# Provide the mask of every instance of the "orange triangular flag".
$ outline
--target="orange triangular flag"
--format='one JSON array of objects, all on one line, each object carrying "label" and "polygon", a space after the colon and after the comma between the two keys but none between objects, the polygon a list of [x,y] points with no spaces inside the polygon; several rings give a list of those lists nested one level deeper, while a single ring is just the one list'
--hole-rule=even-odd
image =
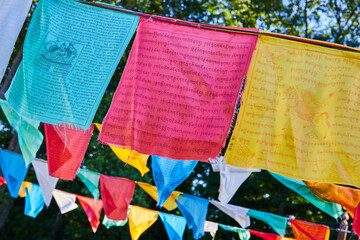
[{"label": "orange triangular flag", "polygon": [[293,231],[296,240],[328,240],[330,235],[330,231],[328,227],[324,225],[318,224],[313,223],[295,219],[290,219],[291,227]]},{"label": "orange triangular flag", "polygon": [[318,197],[323,200],[340,204],[344,209],[348,211],[349,215],[354,219],[355,208],[360,202],[360,190],[348,187],[341,186],[334,184],[326,183],[322,183],[303,181],[308,186],[312,193]]},{"label": "orange triangular flag", "polygon": [[95,200],[95,199],[78,195],[77,194],[77,199],[78,199],[82,207],[87,215],[91,226],[94,233],[96,232],[98,227],[100,224],[100,219],[101,211],[103,207],[103,202],[101,199],[96,201]]}]

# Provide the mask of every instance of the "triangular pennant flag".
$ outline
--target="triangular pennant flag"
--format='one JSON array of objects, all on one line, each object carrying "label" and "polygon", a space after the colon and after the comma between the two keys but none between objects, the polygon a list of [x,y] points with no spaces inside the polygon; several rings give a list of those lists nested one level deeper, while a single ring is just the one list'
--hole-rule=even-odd
[{"label": "triangular pennant flag", "polygon": [[295,219],[290,219],[291,225],[292,230],[296,240],[328,240],[330,235],[330,231],[328,227],[324,225],[318,224],[313,223]]},{"label": "triangular pennant flag", "polygon": [[24,214],[30,217],[36,218],[36,216],[40,213],[44,206],[44,200],[41,189],[38,184],[32,184],[31,187],[31,193],[27,192],[26,194],[25,201],[25,205]]},{"label": "triangular pennant flag", "polygon": [[288,220],[286,217],[283,217],[275,214],[249,209],[248,213],[247,211],[247,215],[248,215],[266,223],[272,227],[275,232],[281,236],[284,236],[286,232],[286,228]]},{"label": "triangular pennant flag", "polygon": [[96,172],[91,171],[86,169],[80,169],[80,170],[77,174],[77,175],[85,185],[91,193],[96,201],[97,200],[100,198],[100,192],[98,187],[99,185],[100,178],[100,174]]},{"label": "triangular pennant flag", "polygon": [[238,233],[240,240],[246,240],[250,239],[250,232],[246,229],[244,229],[236,227],[220,224],[219,225],[220,227],[227,231],[235,232]]},{"label": "triangular pennant flag", "polygon": [[259,172],[262,170],[250,168],[244,168],[236,167],[229,165],[224,162],[221,162],[216,165],[219,165],[220,177],[219,197],[218,198],[220,202],[224,203],[228,203],[234,195],[243,182],[249,177],[252,172]]},{"label": "triangular pennant flag", "polygon": [[353,229],[358,236],[360,236],[360,203],[359,203],[355,210],[353,222]]},{"label": "triangular pennant flag", "polygon": [[209,221],[205,221],[204,230],[204,232],[209,232],[212,237],[213,240],[215,239],[215,236],[218,229],[218,223],[213,222]]},{"label": "triangular pennant flag", "polygon": [[128,218],[127,218],[124,220],[117,221],[115,220],[108,219],[106,215],[104,215],[104,219],[103,219],[102,223],[108,230],[111,227],[121,227],[125,225],[128,221]]},{"label": "triangular pennant flag", "polygon": [[153,177],[156,187],[158,191],[158,199],[157,206],[162,207],[167,199],[171,196],[172,192],[187,178],[188,178],[191,173],[194,169],[198,162],[199,161],[185,160],[183,161],[170,159],[156,156],[152,156],[152,165]]},{"label": "triangular pennant flag", "polygon": [[185,230],[186,225],[186,221],[184,217],[170,214],[162,213],[164,212],[159,212],[159,215],[164,225],[168,235],[169,239],[170,240],[179,240],[183,239],[183,235]]},{"label": "triangular pennant flag", "polygon": [[6,181],[4,177],[0,176],[0,186],[7,183],[6,182]]},{"label": "triangular pennant flag", "polygon": [[353,219],[356,206],[360,201],[360,190],[358,189],[327,183],[322,183],[303,181],[309,188],[313,194],[323,200],[340,204],[349,214]]},{"label": "triangular pennant flag", "polygon": [[0,149],[0,164],[3,175],[7,183],[7,187],[12,198],[18,198],[18,194],[23,181],[24,181],[26,175],[29,167],[25,167],[25,162],[22,156],[18,154],[3,150]]},{"label": "triangular pennant flag", "polygon": [[69,193],[54,189],[53,194],[55,201],[56,201],[61,213],[64,214],[77,208],[78,208],[78,205],[75,203],[76,199],[76,195],[74,194]]},{"label": "triangular pennant flag", "polygon": [[83,159],[90,140],[93,132],[93,125],[91,125],[89,129],[85,131],[73,128],[67,126],[65,127],[61,125],[57,126],[52,125],[44,123],[46,143],[47,153],[49,172],[50,176],[56,177],[60,179],[68,180],[72,180],[74,179]]},{"label": "triangular pennant flag", "polygon": [[[143,175],[151,170],[147,167],[147,163],[149,156],[150,155],[141,154],[136,152],[136,151],[128,149],[121,149],[121,148],[110,145],[109,145],[112,150],[119,159],[125,163],[137,169],[141,174],[141,176],[145,176]],[[102,125],[98,123],[94,123],[98,130],[100,131]]]},{"label": "triangular pennant flag", "polygon": [[269,233],[265,233],[249,229],[249,231],[251,234],[261,238],[265,240],[281,240],[282,238],[281,236],[274,234]]},{"label": "triangular pennant flag", "polygon": [[39,183],[45,202],[46,206],[49,206],[52,198],[52,194],[58,181],[58,178],[51,177],[49,174],[48,170],[48,166],[47,162],[39,160],[36,160],[32,162],[32,164],[34,168],[38,183]]},{"label": "triangular pennant flag", "polygon": [[31,188],[32,183],[27,181],[23,181],[22,185],[21,186],[19,191],[18,196],[24,198],[27,194],[27,192],[30,193],[32,192],[32,186]]},{"label": "triangular pennant flag", "polygon": [[[177,208],[177,206],[175,200],[182,192],[177,191],[173,191],[171,195],[165,202],[163,206],[166,210],[171,211]],[[158,193],[156,187],[150,184],[141,182],[137,182],[138,185],[147,193],[156,201],[158,201]]]},{"label": "triangular pennant flag", "polygon": [[208,209],[209,200],[201,198],[186,194],[182,194],[175,200],[181,213],[186,220],[188,227],[193,230],[193,238],[198,239],[204,236],[204,226],[207,213]]},{"label": "triangular pennant flag", "polygon": [[135,182],[131,180],[126,178],[114,177],[108,176],[101,174],[100,177],[100,183],[101,193],[102,199],[104,203],[104,210],[107,217],[112,220],[124,220],[127,218],[127,214],[128,208],[133,196],[135,188]]},{"label": "triangular pennant flag", "polygon": [[157,220],[158,216],[158,211],[151,210],[136,206],[132,206],[130,207],[129,220],[129,227],[132,240],[137,240],[141,235],[144,231],[145,231]]},{"label": "triangular pennant flag", "polygon": [[80,203],[87,216],[91,226],[94,233],[96,232],[100,224],[100,219],[101,211],[103,207],[103,202],[101,199],[96,201],[95,199],[77,195],[78,196],[76,196]]},{"label": "triangular pennant flag", "polygon": [[334,218],[337,219],[342,215],[343,211],[342,212],[342,207],[338,204],[330,202],[325,201],[316,197],[306,185],[303,181],[300,180],[287,177],[277,174],[270,172],[269,173],[284,185],[294,191],[307,200],[316,207],[323,211]]},{"label": "triangular pennant flag", "polygon": [[209,202],[225,213],[237,221],[242,228],[246,228],[246,227],[250,226],[250,218],[247,214],[247,213],[249,209],[238,206],[227,204],[222,203],[215,200],[212,200]]},{"label": "triangular pennant flag", "polygon": [[38,151],[43,141],[43,136],[38,128],[40,123],[40,122],[29,119],[22,116],[15,112],[12,108],[7,101],[0,99],[0,104],[3,111],[10,124],[17,133],[18,137],[19,146],[27,167],[35,158]]}]

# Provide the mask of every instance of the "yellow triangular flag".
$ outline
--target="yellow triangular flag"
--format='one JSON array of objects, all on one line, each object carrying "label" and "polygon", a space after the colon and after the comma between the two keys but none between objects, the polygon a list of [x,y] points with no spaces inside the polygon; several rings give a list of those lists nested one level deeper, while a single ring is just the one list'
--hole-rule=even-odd
[{"label": "yellow triangular flag", "polygon": [[[143,177],[145,173],[149,172],[149,168],[147,168],[147,161],[149,157],[149,155],[140,154],[133,150],[128,149],[124,149],[109,145],[112,150],[120,160],[126,163],[139,170],[141,174]],[[98,123],[94,123],[98,130],[100,131],[102,125]]]},{"label": "yellow triangular flag", "polygon": [[[177,208],[177,205],[175,201],[180,194],[182,194],[182,192],[177,191],[173,191],[171,195],[166,201],[163,206],[163,207],[169,211],[173,210]],[[150,184],[141,182],[137,182],[138,185],[146,192],[156,201],[158,201],[158,193],[156,187]]]},{"label": "yellow triangular flag", "polygon": [[130,208],[129,217],[128,216],[129,223],[129,227],[132,240],[137,240],[141,235],[144,231],[145,231],[157,220],[159,211],[156,211],[132,205]]},{"label": "yellow triangular flag", "polygon": [[23,181],[22,185],[21,186],[19,191],[18,196],[23,198],[27,195],[26,192],[26,187],[28,187],[28,192],[31,193],[32,191],[31,185],[32,183],[27,181]]}]

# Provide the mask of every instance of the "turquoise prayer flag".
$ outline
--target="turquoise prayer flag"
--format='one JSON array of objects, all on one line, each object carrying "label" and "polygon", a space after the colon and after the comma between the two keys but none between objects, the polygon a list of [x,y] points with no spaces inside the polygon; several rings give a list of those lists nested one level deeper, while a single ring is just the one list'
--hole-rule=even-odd
[{"label": "turquoise prayer flag", "polygon": [[111,227],[121,227],[125,225],[128,221],[128,218],[124,219],[126,220],[115,221],[117,220],[112,220],[107,218],[105,214],[102,223],[105,227],[109,229]]},{"label": "turquoise prayer flag", "polygon": [[100,192],[98,186],[99,186],[100,174],[96,172],[91,171],[86,169],[80,169],[80,170],[77,175],[85,185],[91,193],[96,201],[97,200],[98,200],[100,196]]},{"label": "turquoise prayer flag", "polygon": [[204,231],[204,227],[209,204],[209,200],[201,198],[186,194],[182,194],[175,200],[181,213],[184,217],[186,221],[189,228],[193,230],[193,239],[199,239],[205,235]]},{"label": "turquoise prayer flag", "polygon": [[20,115],[14,111],[7,101],[0,99],[0,104],[3,111],[9,123],[12,127],[17,133],[18,137],[19,146],[26,164],[27,166],[36,158],[36,154],[40,147],[42,143],[44,138],[42,134],[38,128],[40,123],[40,122],[29,119]]},{"label": "turquoise prayer flag", "polygon": [[227,231],[229,231],[233,232],[238,233],[240,240],[249,240],[251,236],[250,232],[248,230],[236,227],[220,224],[219,225],[220,227]]},{"label": "turquoise prayer flag", "polygon": [[7,187],[12,198],[18,198],[18,194],[21,186],[26,176],[29,167],[26,167],[25,164],[24,158],[20,155],[9,151],[1,150],[0,148],[0,164],[3,175],[7,183]]},{"label": "turquoise prayer flag", "polygon": [[158,199],[157,206],[162,207],[165,202],[176,188],[178,186],[191,174],[198,162],[199,161],[187,160],[175,160],[157,156],[151,156],[152,161],[152,165],[153,177],[158,193]]},{"label": "turquoise prayer flag", "polygon": [[185,230],[186,225],[186,221],[184,217],[171,214],[167,214],[162,212],[159,212],[159,215],[164,225],[168,235],[169,239],[170,240],[179,240],[183,239],[183,235]]},{"label": "turquoise prayer flag", "polygon": [[26,190],[25,205],[24,214],[30,217],[36,218],[38,214],[42,211],[43,208],[45,203],[41,189],[39,185],[35,184],[31,184],[31,193],[29,193],[27,187]]},{"label": "turquoise prayer flag", "polygon": [[288,219],[285,217],[280,216],[275,214],[249,209],[249,210],[247,213],[248,216],[255,218],[266,223],[272,227],[276,233],[280,235],[281,236],[285,236]]},{"label": "turquoise prayer flag", "polygon": [[270,172],[269,173],[284,185],[294,191],[307,200],[316,207],[323,211],[332,217],[336,219],[337,219],[342,216],[343,213],[342,208],[340,205],[332,202],[328,202],[321,199],[315,196],[303,181],[300,180],[287,177],[277,174]]},{"label": "turquoise prayer flag", "polygon": [[23,58],[10,87],[5,96],[11,106],[20,114],[31,119],[55,125],[62,123],[67,123],[73,126],[85,129],[89,128],[108,84],[122,56],[138,25],[139,17],[128,14],[83,4],[75,0],[40,0],[33,15],[24,43]]}]

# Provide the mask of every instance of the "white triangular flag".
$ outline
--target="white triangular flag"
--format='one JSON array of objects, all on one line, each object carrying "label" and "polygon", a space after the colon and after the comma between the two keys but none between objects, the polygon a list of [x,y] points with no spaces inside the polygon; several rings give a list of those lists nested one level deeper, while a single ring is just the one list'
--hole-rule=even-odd
[{"label": "white triangular flag", "polygon": [[49,174],[47,161],[46,162],[42,160],[35,159],[32,163],[33,166],[36,174],[37,180],[40,186],[44,199],[46,206],[49,206],[52,198],[53,189],[54,190],[58,180],[58,178],[51,177]]},{"label": "white triangular flag", "polygon": [[211,235],[213,240],[215,239],[215,235],[218,229],[218,223],[213,222],[209,221],[205,221],[204,230],[204,232],[209,232]]},{"label": "white triangular flag", "polygon": [[71,211],[77,208],[79,206],[75,203],[76,199],[76,195],[74,194],[69,193],[54,189],[53,194],[55,201],[56,201],[61,212],[63,214],[67,212]]},{"label": "white triangular flag", "polygon": [[248,208],[244,208],[242,207],[229,204],[225,204],[215,200],[212,200],[209,202],[225,213],[237,221],[242,228],[246,228],[246,227],[250,226],[250,218],[247,214],[247,213],[249,210]]},{"label": "white triangular flag", "polygon": [[220,172],[220,167],[224,160],[224,157],[223,156],[219,156],[214,159],[210,158],[209,157],[209,162],[211,165],[213,172]]}]

